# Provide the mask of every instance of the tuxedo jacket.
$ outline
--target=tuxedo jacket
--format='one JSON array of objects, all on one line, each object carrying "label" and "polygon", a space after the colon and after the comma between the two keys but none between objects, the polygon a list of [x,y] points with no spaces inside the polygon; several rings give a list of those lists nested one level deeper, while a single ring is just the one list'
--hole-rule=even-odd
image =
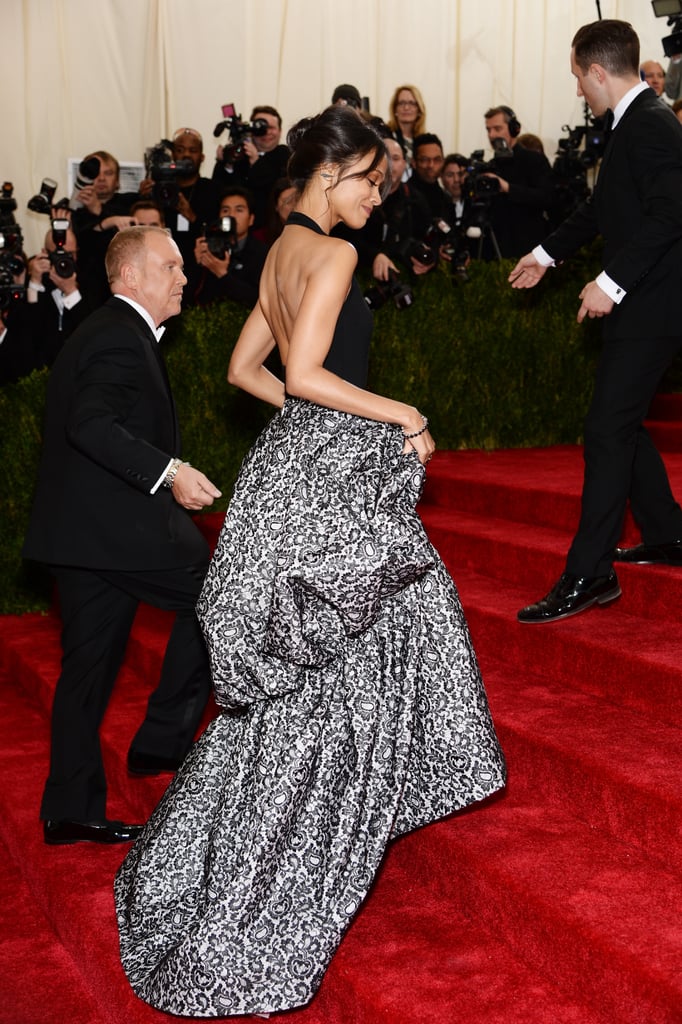
[{"label": "tuxedo jacket", "polygon": [[594,192],[542,245],[555,262],[561,260],[600,233],[604,240],[603,269],[627,294],[604,320],[605,338],[682,335],[682,127],[673,113],[649,88],[636,96],[609,137]]},{"label": "tuxedo jacket", "polygon": [[121,299],[111,298],[72,333],[55,362],[48,382],[43,446],[35,497],[24,547],[24,557],[50,564],[131,571],[172,568],[207,561],[207,545],[188,513],[176,503],[170,491],[162,486],[154,494],[150,493],[171,458],[181,455],[177,416],[159,346],[150,328],[136,311]]},{"label": "tuxedo jacket", "polygon": [[545,212],[551,208],[554,202],[555,184],[550,164],[544,155],[516,144],[508,157],[495,157],[488,165],[489,169],[509,183],[509,192],[492,196],[490,208],[490,220],[502,257],[517,257],[533,249],[545,235],[548,227]]}]

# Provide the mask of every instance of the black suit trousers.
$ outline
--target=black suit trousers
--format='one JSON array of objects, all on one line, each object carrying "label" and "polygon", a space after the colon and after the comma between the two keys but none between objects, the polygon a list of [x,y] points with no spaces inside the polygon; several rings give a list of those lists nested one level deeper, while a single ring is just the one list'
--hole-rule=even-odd
[{"label": "black suit trousers", "polygon": [[682,538],[682,511],[673,497],[664,464],[643,424],[661,378],[680,347],[681,339],[679,335],[672,337],[610,338],[605,340],[596,377],[593,397],[585,423],[584,454],[585,465],[580,524],[567,557],[566,571],[575,575],[590,577],[605,575],[611,570],[614,549],[620,539],[628,499],[645,543],[654,544]]},{"label": "black suit trousers", "polygon": [[92,821],[106,817],[106,783],[99,736],[99,728],[123,660],[132,623],[140,601],[177,612],[166,650],[159,682],[149,698],[146,715],[131,744],[137,752],[181,759],[191,744],[210,691],[210,672],[206,650],[194,609],[207,568],[206,564],[176,569],[130,572],[51,567],[57,582],[62,620],[62,666],[53,703],[50,771],[43,797],[41,812],[42,819]]}]

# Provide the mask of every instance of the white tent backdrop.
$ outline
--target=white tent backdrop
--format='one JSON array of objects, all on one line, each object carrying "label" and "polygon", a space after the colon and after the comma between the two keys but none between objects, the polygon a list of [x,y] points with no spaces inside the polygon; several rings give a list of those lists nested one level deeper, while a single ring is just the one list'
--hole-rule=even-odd
[{"label": "white tent backdrop", "polygon": [[[12,181],[28,252],[36,251],[48,226],[46,217],[26,211],[26,203],[46,175],[59,181],[58,197],[67,193],[67,161],[102,147],[124,161],[141,162],[144,150],[181,126],[192,126],[204,134],[206,157],[204,174],[211,175],[214,151],[213,128],[221,118],[221,104],[231,101],[246,119],[255,103],[274,105],[281,113],[285,129],[298,118],[326,106],[337,83],[350,82],[370,98],[372,112],[384,117],[395,86],[410,81],[421,89],[427,108],[427,129],[438,133],[446,149],[468,153],[487,144],[482,114],[493,103],[512,105],[524,129],[542,137],[548,157],[553,160],[563,124],[582,124],[583,112],[569,68],[570,41],[577,27],[598,17],[595,0],[227,0],[1,0],[0,106],[4,143],[0,161],[0,179]],[[665,18],[655,18],[649,0],[601,0],[601,16],[630,20],[641,38],[643,59],[664,59],[660,39],[669,33]]]}]

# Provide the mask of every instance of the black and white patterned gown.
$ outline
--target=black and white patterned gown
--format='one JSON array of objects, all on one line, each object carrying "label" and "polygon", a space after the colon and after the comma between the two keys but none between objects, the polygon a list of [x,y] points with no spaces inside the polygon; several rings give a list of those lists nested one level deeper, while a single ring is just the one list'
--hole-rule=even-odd
[{"label": "black and white patterned gown", "polygon": [[[136,993],[157,1008],[180,1016],[213,1017],[282,1010],[302,1005],[312,998],[333,954],[368,891],[389,840],[490,795],[504,785],[505,768],[457,592],[415,513],[425,473],[415,453],[403,455],[402,429],[289,398],[245,459],[197,608],[210,651],[217,702],[225,709],[197,741],[116,877],[115,892],[123,966]],[[327,366],[360,386],[365,384],[371,317],[355,282],[341,312]],[[319,230],[313,222],[296,213],[289,222]]]}]

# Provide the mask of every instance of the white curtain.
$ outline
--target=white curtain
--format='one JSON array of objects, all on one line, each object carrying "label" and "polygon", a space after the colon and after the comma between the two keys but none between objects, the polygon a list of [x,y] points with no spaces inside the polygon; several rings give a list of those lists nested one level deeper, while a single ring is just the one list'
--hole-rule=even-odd
[{"label": "white curtain", "polygon": [[[29,254],[38,248],[48,225],[45,217],[26,211],[26,203],[46,175],[59,181],[58,195],[67,194],[67,160],[102,147],[124,161],[141,161],[145,149],[181,126],[195,127],[205,136],[205,175],[211,174],[215,143],[212,135],[224,102],[232,102],[246,119],[255,103],[273,105],[280,111],[285,127],[328,104],[335,85],[348,81],[370,98],[372,112],[385,116],[394,87],[408,81],[419,86],[427,107],[427,129],[441,136],[445,149],[468,153],[487,144],[482,113],[493,103],[512,105],[524,129],[542,137],[548,157],[553,159],[563,124],[581,124],[584,115],[569,68],[570,41],[577,27],[598,17],[595,0],[214,0],[0,0],[0,108],[3,142],[0,157],[0,179],[12,181]],[[663,59],[660,38],[669,33],[665,19],[654,17],[649,0],[601,0],[601,16],[631,20],[642,41],[642,59]]]}]

